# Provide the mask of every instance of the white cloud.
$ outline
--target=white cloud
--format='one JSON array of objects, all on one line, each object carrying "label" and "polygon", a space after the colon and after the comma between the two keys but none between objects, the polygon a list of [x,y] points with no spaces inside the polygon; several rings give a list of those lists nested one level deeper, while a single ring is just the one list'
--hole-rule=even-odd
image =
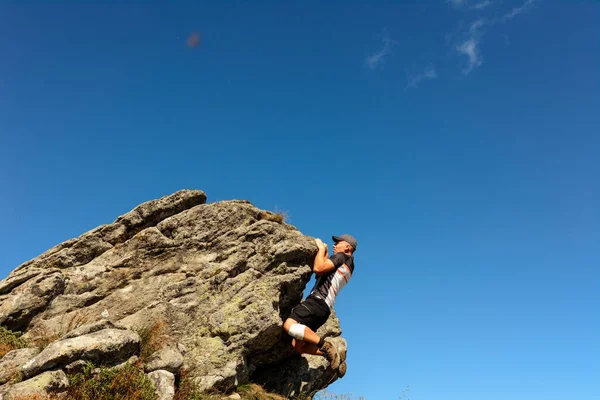
[{"label": "white cloud", "polygon": [[470,27],[469,32],[470,34],[474,34],[478,32],[480,29],[481,28],[488,24],[488,22],[484,17],[473,22]]},{"label": "white cloud", "polygon": [[[519,6],[514,8],[509,12],[500,17],[496,17],[491,19],[481,18],[471,23],[468,29],[463,29],[463,39],[456,47],[456,51],[460,54],[468,58],[468,64],[462,71],[464,75],[468,75],[472,70],[478,67],[482,64],[482,58],[479,46],[482,38],[487,29],[499,23],[506,23],[531,8],[534,4],[541,0],[526,0]],[[483,0],[471,7],[475,8],[480,4],[489,2],[491,4],[494,0]],[[490,4],[485,4],[486,7]]]},{"label": "white cloud", "polygon": [[436,71],[433,65],[428,65],[424,70],[411,78],[410,78],[405,90],[409,88],[417,88],[419,83],[424,80],[432,79],[436,79],[438,76]]},{"label": "white cloud", "polygon": [[366,58],[365,62],[370,69],[374,69],[383,64],[384,60],[387,55],[391,54],[393,47],[397,42],[391,39],[388,32],[384,31],[382,39],[382,47],[375,53],[371,55]]},{"label": "white cloud", "polygon": [[533,4],[537,2],[539,0],[526,0],[522,5],[518,7],[514,7],[511,11],[507,13],[502,17],[501,16],[501,21],[504,23],[510,20],[520,14],[526,11],[533,6]]},{"label": "white cloud", "polygon": [[493,4],[493,1],[489,0],[483,0],[471,6],[474,9],[481,10],[490,6]]},{"label": "white cloud", "polygon": [[473,69],[479,67],[482,63],[482,59],[478,47],[479,42],[475,38],[471,38],[456,47],[456,49],[459,53],[468,57],[468,65],[463,70],[463,75],[468,75]]}]

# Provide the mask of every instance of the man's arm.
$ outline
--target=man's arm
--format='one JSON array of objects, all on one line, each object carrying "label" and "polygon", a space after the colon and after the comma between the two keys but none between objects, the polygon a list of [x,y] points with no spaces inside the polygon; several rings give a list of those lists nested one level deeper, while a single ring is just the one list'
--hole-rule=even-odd
[{"label": "man's arm", "polygon": [[314,239],[318,247],[318,252],[315,258],[313,266],[313,272],[318,276],[319,276],[332,270],[335,269],[335,265],[328,257],[328,252],[327,245],[323,243],[320,239]]}]

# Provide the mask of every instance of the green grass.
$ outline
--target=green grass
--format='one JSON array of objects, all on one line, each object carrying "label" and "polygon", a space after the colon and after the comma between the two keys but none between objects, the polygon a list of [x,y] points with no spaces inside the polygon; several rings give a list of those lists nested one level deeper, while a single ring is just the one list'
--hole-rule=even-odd
[{"label": "green grass", "polygon": [[66,392],[65,398],[71,400],[156,400],[158,397],[155,391],[152,381],[145,375],[143,371],[133,365],[129,364],[119,368],[100,368],[98,373],[93,373],[95,366],[89,361],[82,371],[68,376],[70,385]]},{"label": "green grass", "polygon": [[0,326],[0,358],[9,352],[16,349],[29,347],[29,342],[21,337],[21,332],[14,332]]}]

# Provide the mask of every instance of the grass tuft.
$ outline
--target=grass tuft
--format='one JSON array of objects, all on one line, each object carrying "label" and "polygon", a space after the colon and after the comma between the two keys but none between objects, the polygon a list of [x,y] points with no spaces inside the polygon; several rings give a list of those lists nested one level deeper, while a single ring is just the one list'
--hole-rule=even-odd
[{"label": "grass tuft", "polygon": [[60,323],[56,324],[57,328],[50,328],[43,322],[37,325],[28,332],[28,336],[30,337],[33,344],[40,349],[43,349],[69,332],[91,321],[90,318],[83,314],[76,312],[75,313],[61,317]]},{"label": "grass tuft", "polygon": [[250,383],[238,386],[237,391],[241,396],[243,400],[287,400],[287,398],[283,396],[270,393],[266,392],[260,385]]},{"label": "grass tuft", "polygon": [[21,337],[22,333],[20,332],[14,332],[0,326],[0,359],[9,352],[16,349],[25,348],[29,346],[29,342]]},{"label": "grass tuft", "polygon": [[228,396],[221,393],[206,393],[201,391],[191,378],[187,377],[186,371],[181,370],[180,373],[180,377],[179,384],[175,391],[175,395],[173,400],[222,400]]},{"label": "grass tuft", "polygon": [[289,220],[289,216],[286,211],[278,210],[276,206],[274,212],[263,210],[259,213],[258,220],[267,220],[281,224],[285,224]]},{"label": "grass tuft", "polygon": [[[226,399],[228,394],[217,392],[204,392],[199,389],[192,379],[188,378],[185,371],[182,371],[182,373],[179,385],[176,389],[174,400],[219,400]],[[242,400],[288,400],[286,397],[266,392],[261,386],[254,384],[245,384],[237,387],[236,392],[241,395]]]},{"label": "grass tuft", "polygon": [[66,391],[59,393],[49,393],[47,396],[38,394],[18,397],[16,400],[158,400],[158,396],[155,390],[153,382],[145,375],[143,371],[129,364],[119,368],[100,368],[96,373],[94,364],[88,362],[81,372],[67,375],[70,384]]},{"label": "grass tuft", "polygon": [[163,348],[168,342],[170,337],[169,333],[170,333],[169,327],[167,322],[163,320],[158,320],[151,324],[138,330],[137,332],[141,339],[140,346],[140,360],[145,363],[153,353]]},{"label": "grass tuft", "polygon": [[64,398],[71,400],[157,400],[158,397],[155,391],[153,382],[145,375],[143,371],[130,364],[117,368],[100,368],[98,372],[94,373],[95,366],[89,361],[80,373],[68,375],[70,385],[64,395]]}]

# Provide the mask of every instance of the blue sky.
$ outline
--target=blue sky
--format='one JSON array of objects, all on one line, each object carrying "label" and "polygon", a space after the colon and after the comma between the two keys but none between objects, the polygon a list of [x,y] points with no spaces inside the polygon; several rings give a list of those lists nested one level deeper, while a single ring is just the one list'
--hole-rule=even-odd
[{"label": "blue sky", "polygon": [[[349,348],[349,373],[329,390],[374,399],[396,399],[408,385],[411,400],[599,399],[600,395],[600,293],[600,161],[600,2],[594,1],[444,0],[427,2],[187,2],[152,3],[2,2],[0,6],[0,233],[0,277],[54,245],[114,219],[140,203],[186,188],[204,189],[210,202],[232,198],[248,199],[260,208],[284,210],[303,233],[330,241],[331,234],[351,233],[359,240],[354,278],[340,295],[336,307]],[[198,46],[190,48],[185,42],[194,31],[202,37]]]}]

